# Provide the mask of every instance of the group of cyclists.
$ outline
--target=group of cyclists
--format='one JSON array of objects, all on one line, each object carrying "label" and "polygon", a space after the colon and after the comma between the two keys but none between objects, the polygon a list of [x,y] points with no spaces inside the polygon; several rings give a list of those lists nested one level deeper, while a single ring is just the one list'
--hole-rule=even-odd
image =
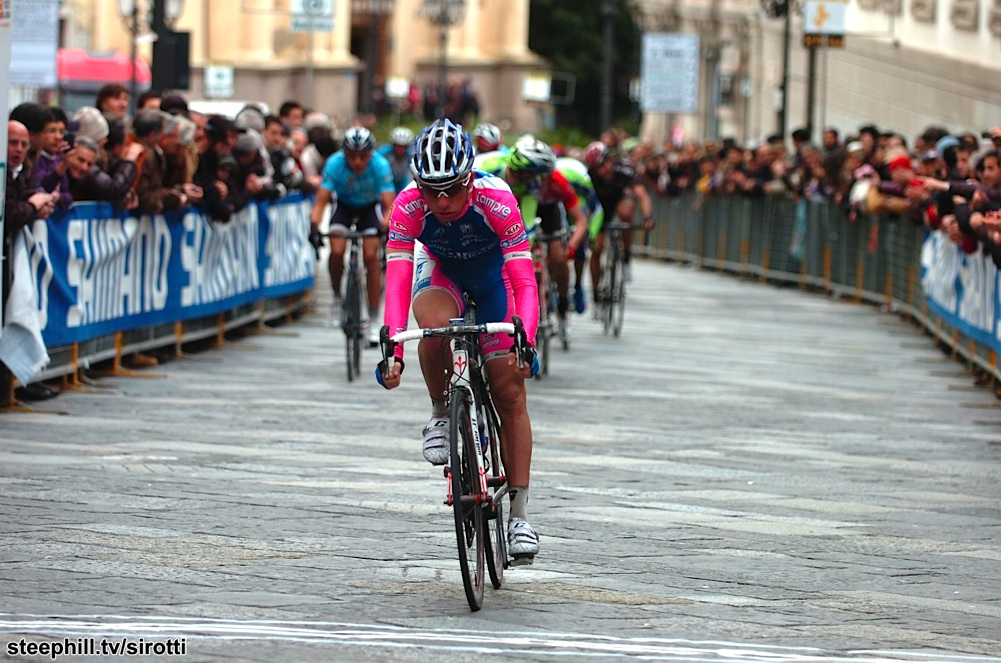
[{"label": "group of cyclists", "polygon": [[[411,309],[420,328],[445,326],[464,314],[468,294],[476,301],[477,322],[511,322],[515,314],[522,318],[530,346],[534,348],[539,319],[539,292],[531,244],[537,235],[548,239],[548,272],[558,291],[557,314],[562,317],[587,309],[583,273],[590,247],[591,293],[599,293],[604,218],[632,219],[638,205],[644,227],[652,227],[652,203],[633,166],[600,142],[589,144],[583,153],[583,161],[557,155],[549,145],[526,133],[507,148],[500,128],[483,122],[472,134],[447,119],[438,119],[417,136],[402,126],[391,131],[389,144],[378,150],[371,132],[362,126],[347,129],[341,149],[327,160],[311,216],[311,240],[317,247],[323,241],[320,227],[329,206],[329,272],[334,295],[332,319],[338,319],[346,239],[336,237],[354,224],[363,234],[363,258],[367,274],[369,343],[378,344],[381,326],[377,322],[383,283],[382,248],[385,234],[385,293],[384,322],[392,335],[406,329]],[[481,338],[494,403],[501,423],[502,451],[509,500],[508,545],[510,555],[531,560],[539,551],[539,536],[527,519],[533,435],[527,407],[526,381],[540,369],[534,351],[521,366],[516,362],[510,336],[485,334]],[[423,456],[434,466],[448,463],[449,408],[447,389],[452,354],[445,338],[425,338],[416,352],[432,404],[432,416],[423,430]],[[391,367],[382,362],[375,375],[386,389],[398,387],[405,367],[402,345],[397,345]],[[570,294],[570,260],[574,265],[574,288]]]}]

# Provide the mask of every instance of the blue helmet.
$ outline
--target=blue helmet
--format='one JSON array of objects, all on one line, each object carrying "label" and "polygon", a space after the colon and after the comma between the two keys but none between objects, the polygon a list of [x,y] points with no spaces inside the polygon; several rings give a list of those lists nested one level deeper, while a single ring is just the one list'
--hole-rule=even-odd
[{"label": "blue helmet", "polygon": [[345,134],[342,143],[343,150],[360,151],[375,148],[375,141],[370,131],[363,127],[350,127]]},{"label": "blue helmet", "polygon": [[413,175],[417,181],[437,186],[452,184],[473,170],[474,151],[468,132],[464,132],[461,125],[453,124],[449,119],[439,119],[424,130],[414,142],[410,167]]}]

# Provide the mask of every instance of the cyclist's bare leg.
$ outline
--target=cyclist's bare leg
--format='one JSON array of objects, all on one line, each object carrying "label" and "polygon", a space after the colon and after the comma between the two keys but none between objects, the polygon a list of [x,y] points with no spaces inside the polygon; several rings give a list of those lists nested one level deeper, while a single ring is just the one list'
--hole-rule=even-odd
[{"label": "cyclist's bare leg", "polygon": [[381,301],[382,287],[382,270],[379,252],[381,245],[381,239],[377,236],[363,238],[362,245],[363,259],[366,271],[369,313],[377,312]]},{"label": "cyclist's bare leg", "polygon": [[565,305],[569,300],[568,296],[569,288],[569,266],[567,263],[567,253],[562,240],[549,241],[548,260],[548,265],[550,276],[556,284],[560,300]]},{"label": "cyclist's bare leg", "polygon": [[328,262],[328,269],[332,288],[336,298],[340,299],[341,295],[341,281],[344,270],[344,259],[347,243],[347,239],[330,236],[330,254]]},{"label": "cyclist's bare leg", "polygon": [[[427,338],[421,340],[418,347],[418,354],[423,375],[432,401],[442,401],[446,394],[452,359],[452,354],[448,338]],[[458,306],[451,294],[444,290],[429,289],[421,291],[414,299],[412,309],[419,327],[439,327],[448,325],[450,319],[458,317],[459,313]]]},{"label": "cyclist's bare leg", "polygon": [[529,487],[533,441],[531,424],[527,407],[527,391],[524,378],[519,375],[515,366],[508,365],[507,357],[495,357],[487,363],[491,393],[501,424],[501,452],[506,474],[508,486]]},{"label": "cyclist's bare leg", "polygon": [[595,239],[592,249],[590,263],[590,268],[592,284],[592,293],[595,298],[598,294],[602,274],[601,271],[601,259],[605,243],[605,233],[599,233]]}]

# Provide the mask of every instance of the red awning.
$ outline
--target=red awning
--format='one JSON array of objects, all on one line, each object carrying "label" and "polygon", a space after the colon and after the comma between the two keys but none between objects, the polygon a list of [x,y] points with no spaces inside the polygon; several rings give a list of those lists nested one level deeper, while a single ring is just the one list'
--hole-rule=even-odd
[{"label": "red awning", "polygon": [[[60,48],[57,57],[57,76],[61,86],[71,87],[84,83],[118,83],[127,86],[131,83],[132,77],[129,64],[129,55],[122,53],[94,54],[82,49]],[[136,58],[136,82],[144,88],[151,84],[152,76],[149,65],[142,58]]]}]

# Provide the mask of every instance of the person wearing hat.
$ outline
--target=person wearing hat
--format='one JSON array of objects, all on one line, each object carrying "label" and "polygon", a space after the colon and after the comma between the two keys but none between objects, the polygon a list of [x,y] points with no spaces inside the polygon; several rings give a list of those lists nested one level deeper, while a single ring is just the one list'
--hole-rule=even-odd
[{"label": "person wearing hat", "polygon": [[230,156],[232,148],[241,133],[229,119],[222,115],[215,114],[207,116],[200,134],[198,145],[198,164],[192,181],[203,190],[203,198],[200,206],[208,212],[213,220],[224,223],[229,221],[234,207],[230,203],[230,190],[233,181],[227,174],[226,178],[219,178],[220,169],[219,165],[223,157]]}]

